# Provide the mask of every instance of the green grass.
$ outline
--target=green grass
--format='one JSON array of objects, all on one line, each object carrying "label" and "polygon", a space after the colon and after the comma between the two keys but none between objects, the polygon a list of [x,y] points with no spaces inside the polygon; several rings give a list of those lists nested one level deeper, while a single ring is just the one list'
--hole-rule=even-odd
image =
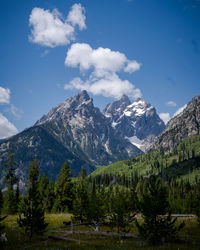
[{"label": "green grass", "polygon": [[[71,216],[70,214],[46,214],[46,220],[49,224],[47,228],[47,232],[44,233],[44,235],[36,236],[30,241],[28,239],[22,232],[18,226],[16,221],[17,217],[16,215],[9,216],[4,220],[5,230],[8,240],[7,244],[5,245],[3,249],[44,249],[49,250],[58,249],[87,250],[100,249],[104,250],[106,249],[111,250],[118,249],[122,250],[137,249],[147,249],[152,250],[156,247],[152,247],[146,245],[141,239],[123,239],[116,237],[112,238],[108,237],[84,235],[74,235],[69,237],[77,240],[77,242],[48,240],[48,235],[61,236],[65,234],[66,230],[70,229],[63,226],[63,221],[69,221]],[[200,228],[195,218],[189,220],[185,218],[186,225],[180,233],[180,239],[188,241],[186,243],[166,244],[155,248],[158,249],[199,249],[200,239]],[[137,229],[134,223],[131,226],[131,233],[137,233]],[[76,230],[85,230],[89,231],[88,227],[80,227]],[[106,231],[110,230],[109,228],[103,227],[99,230]]]}]

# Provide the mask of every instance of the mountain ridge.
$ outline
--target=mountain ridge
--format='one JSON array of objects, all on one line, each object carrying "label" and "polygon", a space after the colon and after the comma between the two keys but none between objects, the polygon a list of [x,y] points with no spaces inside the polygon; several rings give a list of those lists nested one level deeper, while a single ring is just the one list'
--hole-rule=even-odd
[{"label": "mountain ridge", "polygon": [[151,150],[164,150],[168,152],[170,152],[179,144],[186,138],[200,134],[200,96],[199,94],[192,98],[192,99],[187,105],[182,112],[174,117],[167,123],[166,127],[163,131],[155,140],[153,145],[151,146]]}]

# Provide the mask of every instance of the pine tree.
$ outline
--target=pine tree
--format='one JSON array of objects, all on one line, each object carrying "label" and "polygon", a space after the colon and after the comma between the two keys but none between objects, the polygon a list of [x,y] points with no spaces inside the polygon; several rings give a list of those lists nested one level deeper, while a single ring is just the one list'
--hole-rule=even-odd
[{"label": "pine tree", "polygon": [[89,196],[89,201],[88,208],[86,214],[86,219],[87,221],[92,223],[96,226],[96,230],[98,230],[98,227],[100,223],[103,223],[106,217],[106,196],[104,188],[96,187],[95,180],[92,185],[92,189],[91,192]]},{"label": "pine tree", "polygon": [[6,192],[4,196],[4,212],[8,214],[15,214],[17,211],[17,206],[15,193],[12,186],[8,186],[8,190]]},{"label": "pine tree", "polygon": [[39,189],[40,196],[42,199],[43,208],[46,210],[47,206],[47,194],[48,190],[49,180],[46,174],[43,174],[45,175],[39,177],[39,184],[38,191]]},{"label": "pine tree", "polygon": [[73,198],[73,194],[72,187],[73,189],[71,178],[70,168],[68,166],[66,162],[65,162],[60,171],[58,179],[56,183],[56,210],[60,212],[67,211],[71,211],[72,209]]},{"label": "pine tree", "polygon": [[87,216],[88,212],[89,199],[88,190],[88,183],[86,180],[86,178],[85,169],[82,169],[80,175],[77,180],[76,185],[74,189],[74,194],[73,209],[73,213],[74,217],[72,218],[76,221],[80,221],[81,222],[86,221]]},{"label": "pine tree", "polygon": [[47,193],[46,208],[47,212],[51,212],[52,211],[55,200],[55,196],[54,183],[52,177],[50,181],[50,182],[47,188]]},{"label": "pine tree", "polygon": [[144,223],[140,225],[136,219],[136,225],[142,238],[151,244],[159,244],[166,241],[170,241],[175,240],[178,232],[184,225],[182,222],[179,227],[175,227],[176,218],[172,220],[169,208],[168,195],[167,190],[162,184],[161,180],[155,176],[151,176],[147,184],[147,192],[143,194],[139,204],[142,215],[144,219]]},{"label": "pine tree", "polygon": [[41,201],[41,199],[39,191],[39,165],[37,159],[30,163],[28,175],[28,181],[27,186],[28,188],[26,197],[22,199],[19,205],[19,217],[17,221],[19,226],[23,228],[25,232],[29,237],[31,239],[34,233],[35,234],[40,234],[44,232],[47,226],[47,223],[45,223],[44,214],[44,210]]},{"label": "pine tree", "polygon": [[132,205],[130,197],[130,194],[125,192],[124,190],[118,190],[118,187],[115,192],[114,191],[110,197],[109,207],[109,211],[111,226],[113,227],[117,227],[117,231],[118,233],[123,232],[125,233],[129,231],[131,229],[128,227],[130,222],[132,222],[134,218],[134,214],[132,212]]},{"label": "pine tree", "polygon": [[6,168],[6,172],[7,172],[5,177],[5,181],[8,186],[12,186],[13,187],[18,181],[18,179],[15,174],[15,171],[17,164],[14,158],[14,154],[13,154],[10,152],[8,152],[8,160],[4,165]]},{"label": "pine tree", "polygon": [[18,182],[18,179],[15,174],[15,171],[17,164],[14,158],[14,155],[10,152],[8,152],[8,160],[4,165],[6,168],[5,182],[7,186],[7,191],[5,195],[4,210],[5,212],[9,214],[15,214],[13,213],[17,212],[17,206],[18,206],[15,193],[14,190],[14,184],[15,186]]}]

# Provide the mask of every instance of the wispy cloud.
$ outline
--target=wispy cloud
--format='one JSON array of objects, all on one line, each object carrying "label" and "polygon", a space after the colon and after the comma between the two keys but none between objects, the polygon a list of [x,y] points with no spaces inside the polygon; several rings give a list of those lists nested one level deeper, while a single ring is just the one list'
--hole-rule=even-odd
[{"label": "wispy cloud", "polygon": [[0,86],[0,103],[4,103],[8,104],[10,101],[10,89],[6,88],[4,88]]},{"label": "wispy cloud", "polygon": [[172,107],[176,107],[178,105],[173,101],[168,101],[166,104],[167,106]]},{"label": "wispy cloud", "polygon": [[23,115],[23,111],[18,108],[12,104],[9,104],[9,105],[5,110],[6,113],[9,113],[13,115],[17,120],[21,119],[22,115]]}]

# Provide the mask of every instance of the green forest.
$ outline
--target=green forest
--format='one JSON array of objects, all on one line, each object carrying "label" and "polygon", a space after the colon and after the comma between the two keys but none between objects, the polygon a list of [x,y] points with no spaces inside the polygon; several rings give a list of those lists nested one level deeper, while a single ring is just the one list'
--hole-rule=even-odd
[{"label": "green forest", "polygon": [[141,249],[152,249],[156,246],[161,249],[175,249],[179,248],[184,249],[198,249],[200,245],[200,180],[199,176],[200,168],[200,135],[184,140],[173,152],[165,154],[163,150],[146,154],[130,160],[121,161],[105,167],[100,167],[87,177],[85,169],[81,170],[80,176],[76,178],[72,177],[70,168],[66,162],[62,165],[58,178],[55,182],[45,175],[41,175],[39,163],[36,158],[30,163],[25,190],[21,191],[19,187],[19,179],[14,173],[18,165],[13,154],[9,153],[7,162],[2,166],[5,177],[5,189],[0,191],[0,207],[1,211],[0,222],[1,247],[5,249],[20,249],[24,248],[31,249],[51,249],[55,247],[63,249],[105,249],[106,245],[113,249]]}]

